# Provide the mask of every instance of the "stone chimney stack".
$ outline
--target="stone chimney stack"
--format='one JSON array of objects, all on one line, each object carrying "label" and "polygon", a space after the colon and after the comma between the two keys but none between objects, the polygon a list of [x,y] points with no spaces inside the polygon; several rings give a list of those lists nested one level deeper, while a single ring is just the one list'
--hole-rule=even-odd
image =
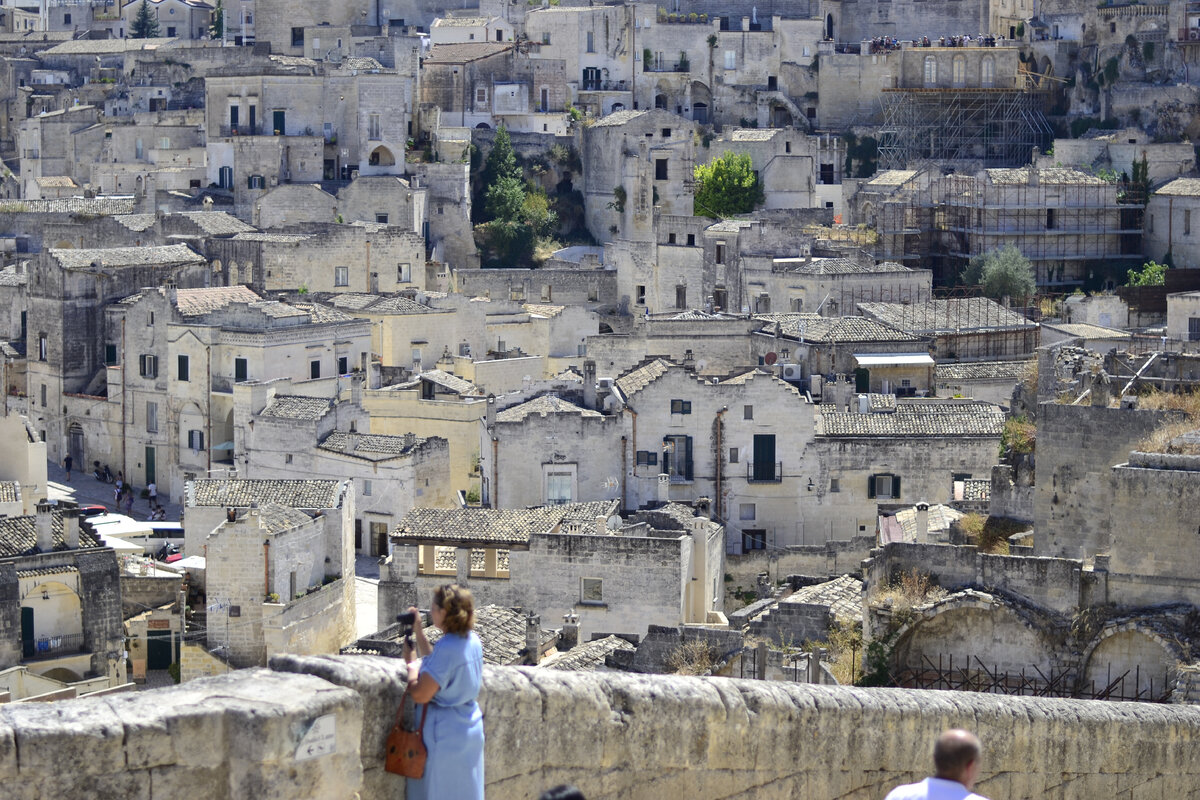
[{"label": "stone chimney stack", "polygon": [[410,449],[416,444],[417,440],[416,434],[411,432],[404,433],[404,445],[406,449]]},{"label": "stone chimney stack", "polygon": [[669,502],[670,496],[669,492],[670,486],[670,476],[666,473],[662,473],[658,475],[657,494],[657,499],[660,503],[665,504]]},{"label": "stone chimney stack", "polygon": [[596,362],[592,359],[585,359],[583,366],[583,402],[586,409],[593,410],[597,410],[597,393]]},{"label": "stone chimney stack", "polygon": [[607,535],[608,532],[607,527],[607,517],[598,514],[595,518],[595,534],[599,536]]},{"label": "stone chimney stack", "polygon": [[352,454],[356,452],[358,443],[358,436],[357,432],[352,431],[347,433],[344,452],[348,454]]},{"label": "stone chimney stack", "polygon": [[358,407],[362,407],[362,393],[364,376],[361,374],[353,374],[350,380],[350,400],[352,404]]},{"label": "stone chimney stack", "polygon": [[573,613],[568,613],[563,616],[563,626],[559,638],[559,645],[562,650],[568,650],[576,647],[579,643],[579,616]]},{"label": "stone chimney stack", "polygon": [[525,663],[528,665],[537,665],[540,659],[540,616],[533,614],[531,611],[526,618],[526,658]]},{"label": "stone chimney stack", "polygon": [[74,550],[79,548],[79,511],[76,507],[71,509],[65,509],[62,513],[62,518],[65,542],[68,549]]},{"label": "stone chimney stack", "polygon": [[486,428],[489,432],[494,430],[496,419],[496,399],[494,394],[489,394],[486,401]]},{"label": "stone chimney stack", "polygon": [[916,525],[915,538],[918,543],[927,543],[929,540],[929,503],[922,501],[916,504]]},{"label": "stone chimney stack", "polygon": [[36,517],[35,522],[37,549],[44,553],[52,551],[53,547],[53,506],[47,502],[39,502],[36,507]]}]

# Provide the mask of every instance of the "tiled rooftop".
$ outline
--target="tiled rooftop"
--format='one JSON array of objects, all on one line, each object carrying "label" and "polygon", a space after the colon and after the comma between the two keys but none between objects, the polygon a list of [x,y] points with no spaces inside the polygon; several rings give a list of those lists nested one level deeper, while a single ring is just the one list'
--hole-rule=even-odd
[{"label": "tiled rooftop", "polygon": [[876,262],[872,259],[858,259],[843,257],[829,258],[819,257],[806,260],[806,258],[778,258],[773,260],[774,264],[788,272],[800,274],[827,275],[852,275],[881,273],[912,272],[911,269],[895,262]]},{"label": "tiled rooftop", "polygon": [[1020,380],[1026,372],[1034,366],[1034,361],[987,361],[938,364],[934,369],[937,382],[977,380]]},{"label": "tiled rooftop", "polygon": [[623,125],[644,115],[649,112],[643,110],[622,110],[603,116],[594,123],[592,127],[610,127]]},{"label": "tiled rooftop", "polygon": [[[475,632],[482,644],[484,664],[509,665],[521,663],[526,645],[526,616],[519,611],[494,605],[487,605],[476,609]],[[432,625],[423,631],[432,645],[444,634]],[[554,638],[554,632],[540,628],[539,637],[540,644],[544,649]]]},{"label": "tiled rooftop", "polygon": [[262,505],[273,502],[293,508],[306,509],[326,509],[337,508],[341,502],[342,482],[333,480],[278,480],[202,479],[186,483],[186,506],[191,507],[218,506],[248,507],[254,504]]},{"label": "tiled rooftop", "polygon": [[583,408],[555,395],[543,395],[499,412],[496,416],[496,420],[503,423],[520,422],[533,415],[544,417],[548,414],[570,414],[598,418],[604,416],[596,411]]},{"label": "tiled rooftop", "polygon": [[632,651],[637,649],[626,640],[613,635],[602,638],[580,644],[573,648],[556,656],[551,656],[542,666],[547,669],[575,671],[590,671],[604,668],[607,656],[616,651]]},{"label": "tiled rooftop", "polygon": [[486,25],[489,21],[489,17],[470,16],[472,17],[442,17],[435,19],[432,25],[434,27],[481,27]]},{"label": "tiled rooftop", "polygon": [[298,509],[272,502],[268,502],[260,506],[258,510],[260,527],[270,534],[279,534],[306,524],[313,518]]},{"label": "tiled rooftop", "polygon": [[20,485],[18,481],[0,481],[0,503],[12,503],[20,501]]},{"label": "tiled rooftop", "polygon": [[1179,196],[1200,197],[1200,178],[1177,178],[1158,189],[1153,192],[1157,195]]},{"label": "tiled rooftop", "polygon": [[223,211],[192,211],[190,212],[181,212],[179,216],[186,218],[207,234],[214,236],[233,236],[240,233],[254,232],[256,228]]},{"label": "tiled rooftop", "polygon": [[1073,337],[1078,337],[1090,339],[1131,339],[1131,333],[1127,331],[1085,323],[1042,323],[1047,328],[1061,332]]},{"label": "tiled rooftop", "polygon": [[544,317],[557,317],[564,311],[566,307],[561,305],[537,304],[528,303],[523,305],[524,310],[533,315]]},{"label": "tiled rooftop", "polygon": [[132,196],[103,196],[94,198],[70,198],[51,200],[11,200],[0,202],[0,213],[61,213],[82,214],[94,216],[111,216],[134,213],[135,201]]},{"label": "tiled rooftop", "polygon": [[967,479],[963,481],[963,490],[961,498],[956,496],[955,500],[972,501],[990,501],[991,481],[987,479]]},{"label": "tiled rooftop", "polygon": [[456,508],[452,509],[414,508],[399,522],[391,534],[391,538],[424,543],[460,543],[464,546],[501,545],[521,545],[527,543],[531,534],[548,532],[564,522],[581,521],[594,524],[595,516],[609,516],[616,503],[604,501],[522,509]]},{"label": "tiled rooftop", "polygon": [[[1094,175],[1072,168],[1054,167],[1054,168],[1037,168],[1037,179],[1040,185],[1061,185],[1065,184],[1088,185],[1104,185],[1108,182]],[[997,168],[984,170],[993,184],[1000,185],[1013,185],[1028,184],[1031,170],[1026,166],[1016,168]]]},{"label": "tiled rooftop", "polygon": [[863,314],[898,329],[916,333],[939,334],[963,333],[1002,329],[1033,328],[1037,325],[1016,312],[1012,311],[987,298],[954,298],[913,304],[891,303],[860,303],[859,308]]},{"label": "tiled rooftop", "polygon": [[129,267],[204,263],[205,259],[193,251],[185,244],[158,246],[109,248],[99,249],[49,249],[50,256],[61,264],[64,269],[73,270],[82,270],[93,269],[92,264],[99,264],[98,269],[105,269]]},{"label": "tiled rooftop", "polygon": [[844,575],[833,580],[801,588],[779,602],[783,604],[788,603],[822,605],[828,607],[835,617],[842,621],[851,621],[860,620],[862,615],[862,592],[863,582],[848,575]]},{"label": "tiled rooftop", "polygon": [[974,437],[999,437],[1003,426],[1003,412],[996,406],[985,403],[938,401],[899,404],[895,411],[883,413],[859,413],[825,410],[817,414],[816,421],[816,435],[830,437],[916,436],[945,437],[967,436]]},{"label": "tiled rooftop", "polygon": [[[35,553],[37,546],[36,516],[20,516],[0,517],[0,558],[8,558]],[[62,515],[58,512],[52,512],[53,551],[63,551],[67,549],[64,535]],[[100,546],[93,534],[81,523],[79,533],[79,548],[88,548]]]},{"label": "tiled rooftop", "polygon": [[626,398],[631,396],[667,372],[673,365],[664,359],[659,358],[637,367],[618,378],[615,382],[616,386]]},{"label": "tiled rooftop", "polygon": [[425,59],[425,64],[447,64],[466,63],[503,53],[513,48],[512,44],[493,42],[472,42],[470,43],[444,44],[435,45],[428,51],[429,55]]},{"label": "tiled rooftop", "polygon": [[[951,523],[962,518],[964,513],[948,506],[939,504],[929,506],[928,513],[928,533],[933,534],[943,534],[948,531]],[[895,516],[902,529],[906,542],[916,542],[918,534],[917,525],[917,512],[914,506],[898,511]]]},{"label": "tiled rooftop", "polygon": [[769,141],[780,132],[780,129],[769,129],[737,128],[732,131],[730,135],[730,140],[735,142]]},{"label": "tiled rooftop", "polygon": [[897,187],[906,183],[919,173],[915,170],[884,170],[876,174],[872,179],[867,182],[866,186],[871,188],[876,187]]},{"label": "tiled rooftop", "polygon": [[153,227],[157,219],[157,215],[150,213],[141,213],[137,214],[118,215],[113,219],[119,224],[133,232],[143,232]]},{"label": "tiled rooftop", "polygon": [[319,445],[319,449],[357,457],[372,461],[382,461],[411,453],[425,443],[427,439],[419,437],[408,438],[404,436],[376,434],[353,433],[334,431]]},{"label": "tiled rooftop", "polygon": [[23,272],[18,273],[15,266],[10,266],[0,270],[0,286],[23,286],[28,284],[28,273]]},{"label": "tiled rooftop", "polygon": [[[829,343],[862,342],[892,342],[919,341],[920,337],[875,320],[857,316],[843,317],[823,317],[817,314],[801,313],[756,314],[755,319],[779,324],[782,335],[803,341]],[[763,330],[771,333],[772,326],[768,325]]]},{"label": "tiled rooftop", "polygon": [[177,40],[170,38],[144,38],[138,39],[131,38],[127,39],[77,39],[63,42],[41,52],[43,56],[119,54],[139,50],[153,50]]},{"label": "tiled rooftop", "polygon": [[236,286],[180,289],[176,293],[176,306],[181,314],[186,317],[200,316],[222,308],[234,302],[254,303],[260,301],[261,297],[248,287],[243,285]]},{"label": "tiled rooftop", "polygon": [[274,418],[300,420],[317,420],[323,417],[332,407],[332,401],[326,398],[286,395],[277,395],[260,411],[260,416]]}]

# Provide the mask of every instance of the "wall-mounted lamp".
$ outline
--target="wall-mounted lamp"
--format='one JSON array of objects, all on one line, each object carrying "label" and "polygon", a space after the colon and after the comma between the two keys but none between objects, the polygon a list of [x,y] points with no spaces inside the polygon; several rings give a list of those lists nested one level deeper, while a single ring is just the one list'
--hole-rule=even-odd
[{"label": "wall-mounted lamp", "polygon": [[808,491],[813,491],[814,485],[814,483],[811,477],[810,477],[808,481],[807,486]]},{"label": "wall-mounted lamp", "polygon": [[42,593],[42,599],[45,600],[49,600],[50,598],[49,593],[47,589],[43,588]]}]

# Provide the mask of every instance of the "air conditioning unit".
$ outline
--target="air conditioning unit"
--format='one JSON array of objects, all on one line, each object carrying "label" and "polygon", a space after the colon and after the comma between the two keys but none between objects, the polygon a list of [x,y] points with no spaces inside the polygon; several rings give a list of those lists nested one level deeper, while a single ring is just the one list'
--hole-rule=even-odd
[{"label": "air conditioning unit", "polygon": [[614,379],[610,377],[603,377],[598,379],[598,388],[605,390],[612,390],[614,383]]},{"label": "air conditioning unit", "polygon": [[797,382],[802,381],[802,366],[798,364],[782,364],[781,374],[782,380]]}]

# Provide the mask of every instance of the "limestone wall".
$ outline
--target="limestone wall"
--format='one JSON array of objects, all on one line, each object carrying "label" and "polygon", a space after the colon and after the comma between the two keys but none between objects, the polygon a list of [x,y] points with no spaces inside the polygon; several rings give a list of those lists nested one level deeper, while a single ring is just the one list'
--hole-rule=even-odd
[{"label": "limestone wall", "polygon": [[[927,775],[931,740],[945,727],[961,724],[978,732],[986,746],[979,792],[990,797],[1083,799],[1188,796],[1200,782],[1200,762],[1192,757],[1200,737],[1200,708],[828,686],[804,684],[603,673],[591,674],[504,667],[486,669],[483,694],[488,800],[532,797],[558,783],[573,782],[590,798],[879,798],[893,785]],[[404,797],[404,781],[382,771],[383,744],[404,684],[399,660],[361,656],[305,658],[286,655],[273,660],[274,670],[249,670],[154,692],[41,704],[0,706],[0,776],[8,797],[120,797],[297,798]],[[330,734],[309,758],[307,737],[318,717],[331,716]]]}]

